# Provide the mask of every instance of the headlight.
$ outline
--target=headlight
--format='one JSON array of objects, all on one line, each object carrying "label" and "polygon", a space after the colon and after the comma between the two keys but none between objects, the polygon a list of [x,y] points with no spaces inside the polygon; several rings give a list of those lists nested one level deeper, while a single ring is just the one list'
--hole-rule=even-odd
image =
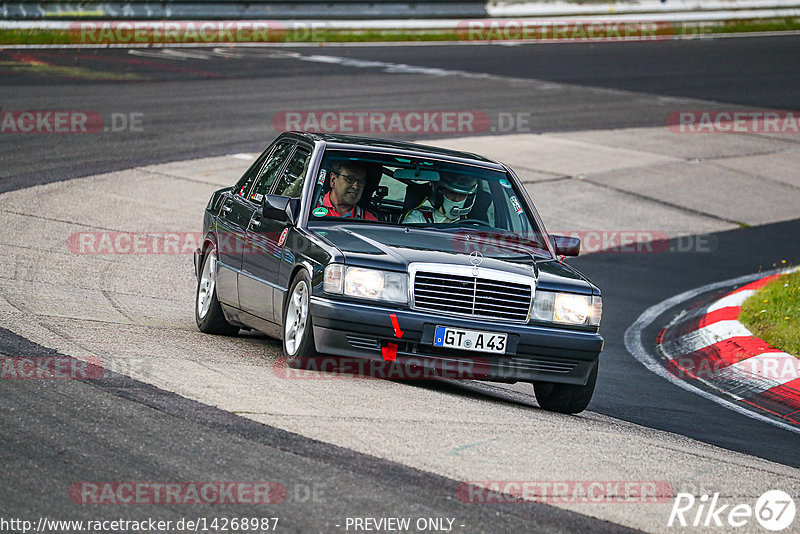
[{"label": "headlight", "polygon": [[340,264],[330,264],[325,268],[323,289],[328,293],[343,294],[351,297],[391,302],[404,304],[408,302],[408,277],[406,273],[400,273],[355,267],[346,267]]},{"label": "headlight", "polygon": [[535,298],[532,319],[549,322],[565,324],[599,326],[602,313],[602,300],[600,296],[590,296],[565,293],[558,293],[546,291],[537,291]]}]

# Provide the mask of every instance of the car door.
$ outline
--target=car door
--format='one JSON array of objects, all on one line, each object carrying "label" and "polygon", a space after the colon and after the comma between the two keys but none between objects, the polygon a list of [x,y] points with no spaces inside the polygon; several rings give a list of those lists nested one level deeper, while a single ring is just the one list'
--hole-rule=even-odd
[{"label": "car door", "polygon": [[[268,259],[269,253],[257,239],[254,243],[251,233],[253,221],[259,221],[264,197],[270,192],[286,166],[295,146],[295,141],[286,141],[277,146],[275,151],[266,162],[259,178],[250,195],[254,206],[245,225],[244,240],[244,251],[242,255],[242,267],[238,277],[238,296],[240,307],[244,311],[272,321],[271,309],[272,295],[272,288],[253,272],[253,267]],[[270,305],[264,304],[265,299]],[[270,310],[269,314],[264,310]]]},{"label": "car door", "polygon": [[218,268],[216,283],[217,297],[221,302],[239,308],[238,291],[238,275],[242,266],[242,252],[246,245],[246,230],[253,212],[257,208],[257,204],[250,199],[250,191],[257,180],[267,159],[277,146],[273,145],[261,154],[232,189],[223,198],[216,221],[216,229]]},{"label": "car door", "polygon": [[[276,293],[282,295],[286,289],[277,285],[279,272],[284,253],[284,244],[291,229],[290,223],[264,217],[259,209],[250,222],[247,233],[249,253],[243,257],[243,276],[240,287],[240,300],[244,310],[268,321],[277,322],[281,319],[275,316],[274,298]],[[300,199],[312,152],[310,148],[303,146],[298,146],[290,157],[286,166],[282,169],[273,189],[273,194]]]}]

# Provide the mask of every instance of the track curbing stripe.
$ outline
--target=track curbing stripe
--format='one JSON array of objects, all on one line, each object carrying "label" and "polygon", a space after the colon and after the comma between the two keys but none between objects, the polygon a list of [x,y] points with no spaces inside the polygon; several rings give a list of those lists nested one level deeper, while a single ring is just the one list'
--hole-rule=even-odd
[{"label": "track curbing stripe", "polygon": [[[800,423],[800,416],[797,421],[790,417],[791,412],[781,420],[769,417],[750,408],[751,404],[734,397],[735,401],[709,392],[688,381],[682,379],[666,369],[663,357],[658,356],[646,348],[643,339],[643,332],[660,316],[669,310],[705,293],[723,288],[751,282],[768,274],[790,272],[785,269],[779,269],[766,273],[757,273],[712,283],[686,291],[647,308],[626,330],[624,336],[625,346],[629,353],[650,371],[678,386],[703,398],[745,416],[800,435],[800,426],[791,423]],[[797,384],[796,391],[800,391],[800,379],[779,387],[790,387]],[[800,405],[793,411],[800,412]]]},{"label": "track curbing stripe", "polygon": [[[666,359],[665,369],[680,379],[696,379],[744,403],[757,407],[798,425],[797,410],[800,405],[800,389],[792,387],[800,384],[800,360],[792,355],[785,353],[754,336],[738,319],[742,304],[759,289],[781,276],[796,269],[789,269],[762,277],[739,288],[710,304],[687,320],[668,326],[659,333],[657,345]],[[776,409],[782,403],[791,411]]]}]

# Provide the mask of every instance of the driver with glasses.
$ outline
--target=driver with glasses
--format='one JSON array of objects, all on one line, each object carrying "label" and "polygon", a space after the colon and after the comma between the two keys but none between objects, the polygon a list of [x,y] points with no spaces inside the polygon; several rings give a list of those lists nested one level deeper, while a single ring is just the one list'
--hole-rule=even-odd
[{"label": "driver with glasses", "polygon": [[331,188],[329,192],[324,195],[320,202],[319,206],[327,209],[325,216],[352,218],[377,221],[376,215],[358,205],[363,194],[366,183],[366,169],[353,163],[345,162],[338,162],[333,164],[329,174]]}]

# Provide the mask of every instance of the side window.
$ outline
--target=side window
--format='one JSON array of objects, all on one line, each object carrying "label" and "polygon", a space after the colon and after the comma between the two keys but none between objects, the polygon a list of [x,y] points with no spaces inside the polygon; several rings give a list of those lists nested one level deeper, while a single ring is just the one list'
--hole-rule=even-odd
[{"label": "side window", "polygon": [[245,197],[249,192],[252,185],[258,176],[259,172],[262,168],[266,159],[273,150],[269,149],[263,152],[250,167],[245,173],[236,185],[234,192],[237,196]]},{"label": "side window", "polygon": [[292,156],[282,176],[275,189],[275,194],[286,196],[294,198],[299,198],[302,192],[303,184],[306,173],[311,157],[310,152],[304,148],[299,147]]},{"label": "side window", "polygon": [[249,198],[254,201],[260,203],[268,192],[270,188],[275,181],[282,166],[294,146],[294,142],[285,142],[278,145],[269,158],[260,173],[256,184]]}]

